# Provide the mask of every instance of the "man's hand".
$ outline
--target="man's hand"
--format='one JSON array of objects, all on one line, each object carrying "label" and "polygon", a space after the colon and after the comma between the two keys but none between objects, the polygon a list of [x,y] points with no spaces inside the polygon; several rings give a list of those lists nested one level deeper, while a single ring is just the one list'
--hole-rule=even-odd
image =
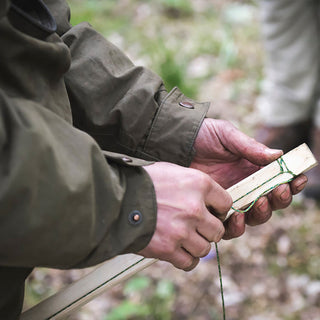
[{"label": "man's hand", "polygon": [[[219,242],[225,231],[222,221],[223,221],[232,204],[232,200],[229,194],[217,183],[211,179],[208,175],[197,170],[186,168],[172,164],[163,162],[159,162],[149,166],[144,167],[153,181],[157,199],[158,212],[156,230],[150,242],[146,248],[139,252],[142,256],[157,258],[170,262],[176,267],[187,271],[192,269],[199,263],[199,258],[208,254],[211,248],[210,242]],[[212,215],[208,208],[215,211],[216,216]]]},{"label": "man's hand", "polygon": [[[223,187],[228,188],[259,169],[263,166],[279,158],[282,154],[281,150],[270,149],[244,134],[228,122],[223,120],[205,119],[201,127],[194,146],[196,151],[191,167],[206,173]],[[273,210],[287,207],[291,203],[292,195],[301,191],[306,184],[307,180],[306,176],[300,175],[289,184],[282,185],[277,188],[268,196],[261,197],[250,211],[244,214],[235,212],[225,224],[226,231],[223,238],[228,239],[239,236],[245,231],[245,222],[249,225],[255,225],[263,223],[270,218]]]}]

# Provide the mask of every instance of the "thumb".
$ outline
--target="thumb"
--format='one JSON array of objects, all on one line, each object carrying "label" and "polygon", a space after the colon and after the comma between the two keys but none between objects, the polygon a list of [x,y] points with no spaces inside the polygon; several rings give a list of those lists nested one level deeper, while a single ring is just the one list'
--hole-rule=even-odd
[{"label": "thumb", "polygon": [[[279,157],[283,155],[283,151],[278,149],[271,149],[266,146],[263,144],[258,142],[254,139],[247,136],[247,141],[245,141],[242,145],[240,142],[239,152],[242,157],[257,165],[266,165],[279,158]],[[248,144],[250,145],[245,145]]]},{"label": "thumb", "polygon": [[228,131],[224,123],[221,129],[223,131],[227,131],[229,134],[223,134],[224,139],[226,140],[224,143],[225,147],[235,154],[242,158],[248,159],[251,163],[258,165],[265,165],[279,158],[283,154],[282,150],[275,149],[271,149],[242,132],[230,123]]}]

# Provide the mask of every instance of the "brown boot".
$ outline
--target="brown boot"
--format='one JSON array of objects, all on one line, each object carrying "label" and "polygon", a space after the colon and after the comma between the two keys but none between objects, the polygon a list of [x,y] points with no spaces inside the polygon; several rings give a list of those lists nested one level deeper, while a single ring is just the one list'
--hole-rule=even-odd
[{"label": "brown boot", "polygon": [[[308,178],[308,182],[303,192],[303,193],[305,197],[314,199],[319,201],[320,199],[320,165],[318,165],[306,173],[306,174]],[[318,162],[320,162],[320,128],[316,128],[312,130],[311,143],[311,149],[314,155]]]},{"label": "brown boot", "polygon": [[255,139],[271,148],[280,149],[284,151],[285,153],[303,143],[308,143],[309,139],[309,134],[311,130],[311,126],[309,121],[304,122],[285,126],[275,127],[263,125],[259,127],[256,133]]}]

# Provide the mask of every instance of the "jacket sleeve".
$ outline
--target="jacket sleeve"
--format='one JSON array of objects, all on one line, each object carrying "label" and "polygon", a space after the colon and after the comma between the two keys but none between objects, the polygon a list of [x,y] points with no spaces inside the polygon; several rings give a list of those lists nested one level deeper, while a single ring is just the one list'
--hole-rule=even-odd
[{"label": "jacket sleeve", "polygon": [[171,162],[186,166],[190,165],[193,155],[193,144],[210,103],[197,103],[186,97],[176,87],[168,94],[161,79],[151,71],[143,67],[134,65],[127,56],[86,23],[82,23],[74,27],[68,25],[69,13],[62,0],[46,0],[52,10],[58,23],[58,31],[65,43],[69,46],[72,58],[71,67],[65,78],[72,109],[75,126],[89,133],[99,144],[104,149],[124,153],[137,157],[150,160]]},{"label": "jacket sleeve", "polygon": [[116,255],[127,252],[136,252],[144,247],[152,237],[156,222],[156,202],[152,182],[147,174],[141,167],[144,163],[133,160],[129,163],[120,155],[109,155],[107,159],[104,153],[92,137],[72,126],[71,122],[69,102],[64,83],[63,76],[70,63],[69,50],[56,34],[49,35],[44,41],[24,32],[26,28],[19,30],[11,24],[18,16],[5,17],[8,6],[2,6],[0,13],[0,47],[6,49],[0,50],[0,224],[0,266],[23,267],[45,266],[63,268],[84,267],[96,264]]}]

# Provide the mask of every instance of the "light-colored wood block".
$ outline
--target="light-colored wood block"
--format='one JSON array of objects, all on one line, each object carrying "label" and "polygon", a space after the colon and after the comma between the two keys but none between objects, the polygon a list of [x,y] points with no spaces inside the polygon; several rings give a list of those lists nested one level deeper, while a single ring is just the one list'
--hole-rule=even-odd
[{"label": "light-colored wood block", "polygon": [[275,186],[284,183],[293,178],[292,174],[298,175],[307,171],[317,165],[317,161],[306,144],[301,145],[282,156],[283,161],[282,166],[284,170],[289,170],[293,173],[287,172],[281,173],[281,167],[277,160],[273,162],[236,184],[227,190],[231,196],[234,202],[233,207],[228,213],[226,219],[227,219],[236,211],[233,209],[243,209],[259,197]]},{"label": "light-colored wood block", "polygon": [[[21,320],[65,319],[69,314],[102,293],[106,290],[118,284],[157,261],[156,259],[147,259],[137,255],[131,254],[116,257],[100,265],[93,271],[81,279],[49,298],[23,313]],[[276,185],[286,182],[292,178],[292,173],[280,173],[281,169],[279,162],[275,161],[233,186],[227,190],[235,201],[234,206],[235,210],[244,208],[257,198]],[[282,156],[284,162],[289,170],[296,175],[303,173],[315,166],[317,162],[307,145],[303,144]],[[226,217],[230,217],[235,211],[231,209]],[[252,190],[253,192],[247,193]]]}]

